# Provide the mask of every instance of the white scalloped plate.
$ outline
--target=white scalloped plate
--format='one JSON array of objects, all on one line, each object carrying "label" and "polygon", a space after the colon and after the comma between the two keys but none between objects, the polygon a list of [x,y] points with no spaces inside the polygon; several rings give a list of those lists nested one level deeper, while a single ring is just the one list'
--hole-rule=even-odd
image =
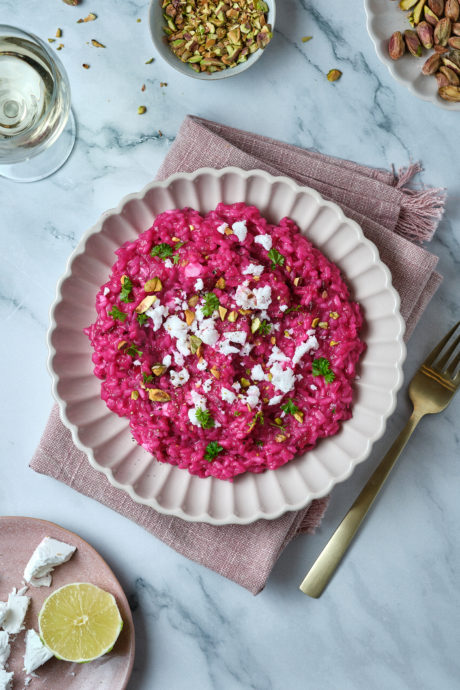
[{"label": "white scalloped plate", "polygon": [[[272,176],[262,171],[242,171],[235,167],[220,170],[202,169],[190,174],[176,174],[164,181],[149,184],[139,193],[124,197],[117,209],[106,212],[95,226],[86,233],[70,258],[67,270],[57,287],[57,297],[51,312],[51,324],[48,334],[49,366],[62,420],[72,433],[75,444],[86,453],[92,466],[105,474],[113,485],[126,491],[135,501],[190,521],[202,521],[214,524],[249,523],[260,518],[273,519],[286,512],[303,508],[315,498],[326,495],[336,483],[348,478],[355,466],[369,455],[373,442],[382,435],[387,418],[395,408],[397,392],[403,381],[401,368],[405,355],[403,340],[404,323],[399,313],[399,298],[392,286],[390,272],[380,260],[376,246],[366,239],[358,225],[344,216],[339,206],[324,200],[315,190],[299,186],[288,178]],[[336,436],[320,441],[315,449],[273,471],[241,475],[232,483],[214,478],[200,478],[189,474],[187,470],[160,463],[132,440],[127,420],[109,411],[100,397],[100,382],[94,375],[89,341],[82,330],[96,318],[95,297],[99,288],[107,279],[115,259],[114,251],[127,240],[132,240],[151,225],[155,216],[167,209],[190,206],[205,214],[221,202],[230,203],[238,201],[256,205],[270,222],[277,223],[284,216],[291,217],[307,237],[330,259],[340,267],[351,289],[353,297],[362,305],[366,324],[363,336],[368,348],[361,361],[361,377],[356,383],[353,418],[345,422]]]},{"label": "white scalloped plate", "polygon": [[[385,64],[394,78],[422,100],[429,101],[442,108],[453,111],[460,111],[460,103],[448,102],[440,98],[437,93],[437,80],[432,76],[426,76],[421,73],[421,69],[425,60],[415,58],[407,54],[399,60],[395,61],[390,58],[388,52],[388,42],[391,35],[396,31],[403,31],[411,28],[404,12],[399,9],[399,3],[391,0],[363,0],[367,17],[367,30],[374,44],[376,52],[381,61]],[[433,51],[425,51],[426,58],[431,55]]]}]

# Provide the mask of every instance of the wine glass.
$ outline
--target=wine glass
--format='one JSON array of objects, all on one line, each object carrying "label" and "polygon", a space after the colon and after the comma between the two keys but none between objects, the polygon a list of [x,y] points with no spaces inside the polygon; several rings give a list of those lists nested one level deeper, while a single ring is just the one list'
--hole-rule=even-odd
[{"label": "wine glass", "polygon": [[40,38],[14,27],[0,24],[0,176],[21,182],[29,182],[45,178],[60,168],[70,155],[75,141],[76,126],[70,106],[70,86],[64,67],[59,59]]}]

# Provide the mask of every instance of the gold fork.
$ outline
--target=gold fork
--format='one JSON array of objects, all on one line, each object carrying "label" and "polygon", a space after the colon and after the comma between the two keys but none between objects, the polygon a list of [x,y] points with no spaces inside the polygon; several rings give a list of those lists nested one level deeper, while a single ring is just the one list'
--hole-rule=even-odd
[{"label": "gold fork", "polygon": [[321,595],[341,561],[371,506],[421,418],[426,414],[431,414],[443,411],[451,401],[460,384],[460,322],[458,322],[432,351],[413,378],[409,387],[409,395],[413,404],[413,411],[405,427],[376,469],[325,547],[320,554],[299,587],[305,594],[317,598]]}]

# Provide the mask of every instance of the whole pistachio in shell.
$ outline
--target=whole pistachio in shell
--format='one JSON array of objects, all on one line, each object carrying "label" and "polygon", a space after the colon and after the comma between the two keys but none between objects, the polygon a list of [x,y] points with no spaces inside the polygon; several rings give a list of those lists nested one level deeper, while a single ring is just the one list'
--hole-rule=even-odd
[{"label": "whole pistachio in shell", "polygon": [[418,36],[424,48],[430,50],[433,46],[434,39],[433,32],[433,27],[424,20],[417,25],[416,30]]},{"label": "whole pistachio in shell", "polygon": [[439,72],[435,75],[437,81],[438,87],[438,89],[444,86],[448,86],[450,83],[448,77],[446,77],[443,73]]},{"label": "whole pistachio in shell", "polygon": [[435,53],[429,57],[424,64],[422,68],[422,73],[425,75],[432,75],[436,73],[440,69],[441,65],[441,58],[442,57]]},{"label": "whole pistachio in shell", "polygon": [[452,33],[457,36],[460,36],[460,22],[457,22],[452,25]]},{"label": "whole pistachio in shell", "polygon": [[455,49],[460,49],[460,36],[453,36],[449,38],[448,43],[449,46]]},{"label": "whole pistachio in shell", "polygon": [[428,0],[428,6],[432,11],[435,14],[439,17],[443,16],[444,8],[444,4],[445,4],[444,0]]},{"label": "whole pistachio in shell", "polygon": [[446,0],[445,8],[444,12],[444,16],[454,23],[458,21],[460,14],[460,6],[458,0]]},{"label": "whole pistachio in shell", "polygon": [[406,47],[403,37],[400,31],[395,31],[392,35],[389,40],[389,54],[392,60],[396,60],[400,59],[404,55]]},{"label": "whole pistachio in shell", "polygon": [[447,101],[454,102],[460,102],[460,87],[456,86],[448,85],[450,86],[444,86],[440,88],[438,92],[441,98]]},{"label": "whole pistachio in shell", "polygon": [[451,20],[445,17],[439,21],[435,27],[434,32],[434,37],[435,43],[445,47],[451,34]]},{"label": "whole pistachio in shell", "polygon": [[432,11],[429,7],[425,6],[424,8],[424,12],[425,20],[430,24],[435,27],[439,20],[439,16]]},{"label": "whole pistachio in shell", "polygon": [[439,72],[445,76],[447,80],[449,85],[460,86],[460,77],[450,68],[445,66],[441,66],[439,70]]},{"label": "whole pistachio in shell", "polygon": [[417,33],[413,30],[405,30],[404,35],[406,45],[409,51],[413,56],[418,57],[422,57],[422,47],[419,39]]}]

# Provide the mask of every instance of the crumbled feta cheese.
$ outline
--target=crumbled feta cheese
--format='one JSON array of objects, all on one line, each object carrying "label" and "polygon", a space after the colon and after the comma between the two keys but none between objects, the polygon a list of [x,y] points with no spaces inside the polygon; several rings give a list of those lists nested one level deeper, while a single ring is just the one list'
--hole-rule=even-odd
[{"label": "crumbled feta cheese", "polygon": [[271,288],[268,284],[259,288],[249,289],[247,281],[245,281],[237,287],[234,298],[237,305],[245,309],[257,309],[264,310],[268,308],[271,303]]},{"label": "crumbled feta cheese", "polygon": [[275,362],[269,371],[272,375],[272,379],[271,383],[276,389],[286,393],[290,391],[294,388],[295,382],[295,377],[293,371],[289,368],[283,369],[280,363]]},{"label": "crumbled feta cheese", "polygon": [[249,404],[252,409],[259,403],[260,395],[260,391],[258,387],[253,385],[247,389],[246,396],[244,400],[247,404]]},{"label": "crumbled feta cheese", "polygon": [[314,384],[310,384],[310,389],[314,391],[317,390],[318,387]]},{"label": "crumbled feta cheese", "polygon": [[169,308],[165,306],[158,303],[157,305],[146,310],[145,314],[153,321],[153,331],[157,331],[161,327],[164,317],[168,316],[169,312]]},{"label": "crumbled feta cheese", "polygon": [[247,233],[246,220],[241,220],[243,221],[238,221],[233,223],[232,225],[232,229],[234,233],[238,239],[241,243],[246,239]]},{"label": "crumbled feta cheese", "polygon": [[189,380],[190,376],[188,369],[184,368],[179,372],[172,370],[170,372],[170,376],[171,382],[173,386],[178,387],[183,385]]},{"label": "crumbled feta cheese", "polygon": [[3,619],[2,626],[5,631],[11,635],[19,633],[20,631],[24,629],[23,622],[30,602],[30,598],[26,596],[17,594],[16,589],[13,589],[8,597],[6,614]]},{"label": "crumbled feta cheese", "polygon": [[202,371],[206,370],[207,366],[207,361],[204,359],[202,359],[198,361],[197,365],[197,369],[201,371]]},{"label": "crumbled feta cheese", "polygon": [[270,235],[269,234],[266,234],[262,235],[257,235],[254,239],[255,243],[257,243],[261,244],[266,251],[269,251],[272,247],[272,239]]},{"label": "crumbled feta cheese", "polygon": [[203,280],[200,278],[198,278],[195,283],[194,285],[194,289],[198,291],[201,290],[203,290],[204,286]]},{"label": "crumbled feta cheese", "polygon": [[254,346],[254,345],[249,343],[245,343],[241,349],[240,351],[240,355],[243,356],[249,356],[250,353]]},{"label": "crumbled feta cheese", "polygon": [[253,292],[256,298],[256,307],[263,310],[268,308],[271,303],[271,288],[268,284],[259,288],[254,288]]},{"label": "crumbled feta cheese", "polygon": [[169,316],[164,325],[165,329],[169,332],[171,336],[179,340],[183,340],[186,338],[188,329],[186,322],[181,319],[176,315],[171,315],[173,316]]},{"label": "crumbled feta cheese", "polygon": [[29,629],[26,634],[25,639],[24,669],[27,674],[30,674],[53,657],[53,653],[49,651],[42,642],[35,630]]},{"label": "crumbled feta cheese", "polygon": [[225,234],[225,229],[228,227],[226,223],[222,223],[221,225],[216,228],[219,233],[224,234]]},{"label": "crumbled feta cheese", "polygon": [[287,310],[288,309],[288,305],[280,305],[279,308],[281,312],[283,312]]},{"label": "crumbled feta cheese", "polygon": [[4,631],[0,631],[0,668],[5,666],[6,662],[7,662],[10,655],[10,651],[9,636],[8,632]]},{"label": "crumbled feta cheese", "polygon": [[76,551],[76,547],[69,545],[65,543],[49,537],[45,537],[36,548],[25,568],[24,573],[24,579],[32,585],[36,587],[45,586],[50,586],[51,582],[51,573],[55,567],[68,561]]},{"label": "crumbled feta cheese", "polygon": [[210,378],[203,382],[202,387],[204,392],[207,393],[211,390],[213,379]]},{"label": "crumbled feta cheese", "polygon": [[168,258],[164,261],[164,266],[169,269],[173,267],[173,265],[172,261]]},{"label": "crumbled feta cheese", "polygon": [[296,347],[294,355],[292,359],[293,366],[297,364],[303,356],[303,355],[312,350],[318,349],[319,345],[317,339],[314,335],[310,335],[307,340]]},{"label": "crumbled feta cheese", "polygon": [[197,334],[204,343],[208,345],[214,345],[219,338],[219,334],[215,327],[215,322],[213,318],[205,318],[199,325],[197,330]]},{"label": "crumbled feta cheese", "polygon": [[269,406],[275,405],[279,403],[280,403],[284,396],[284,394],[282,395],[280,395],[272,397],[269,402]]},{"label": "crumbled feta cheese", "polygon": [[0,669],[0,690],[11,690],[12,686],[13,674],[14,676],[13,672],[8,672],[4,669]]},{"label": "crumbled feta cheese", "polygon": [[232,386],[237,392],[241,390],[241,384],[239,382],[235,381],[232,385]]},{"label": "crumbled feta cheese", "polygon": [[239,344],[245,344],[247,335],[245,331],[239,330],[233,331],[227,331],[222,334],[228,341],[233,342]]},{"label": "crumbled feta cheese", "polygon": [[262,265],[258,265],[250,263],[242,272],[243,275],[253,275],[260,276],[264,270],[264,266]]},{"label": "crumbled feta cheese", "polygon": [[222,354],[227,355],[234,354],[239,352],[238,348],[232,346],[228,340],[225,339],[219,343],[218,346],[219,349]]},{"label": "crumbled feta cheese", "polygon": [[267,379],[267,375],[260,364],[257,364],[252,368],[251,373],[251,378],[255,381],[261,381]]},{"label": "crumbled feta cheese", "polygon": [[275,344],[273,347],[267,363],[268,367],[270,367],[276,362],[284,362],[289,361],[289,359]]},{"label": "crumbled feta cheese", "polygon": [[286,412],[284,410],[280,413],[280,417],[283,418],[286,416]]},{"label": "crumbled feta cheese", "polygon": [[[191,354],[191,352],[187,342],[182,341],[177,339],[176,343],[177,351],[183,356],[187,356]],[[175,362],[178,366],[182,366],[183,362],[183,359],[179,359],[176,352],[175,354],[174,352]]]},{"label": "crumbled feta cheese", "polygon": [[165,355],[162,361],[162,364],[168,367],[171,365],[172,361],[171,355],[170,354],[166,354],[168,355]]},{"label": "crumbled feta cheese", "polygon": [[141,366],[142,363],[141,362],[139,359],[137,359],[133,361],[133,365],[136,366]]},{"label": "crumbled feta cheese", "polygon": [[[174,351],[173,354],[175,366],[182,366],[184,363],[184,358],[183,354],[179,351]],[[177,344],[180,345],[180,343]]]},{"label": "crumbled feta cheese", "polygon": [[[202,305],[198,305],[195,310],[195,318],[197,322],[200,322],[204,320],[205,318],[203,311]],[[196,323],[194,321],[192,325]]]},{"label": "crumbled feta cheese", "polygon": [[299,381],[303,379],[304,378],[302,374],[298,373],[295,377],[297,381]]},{"label": "crumbled feta cheese", "polygon": [[103,295],[106,296],[110,293],[110,289],[107,287],[105,287],[103,291]]},{"label": "crumbled feta cheese", "polygon": [[198,409],[206,410],[206,398],[198,393],[197,391],[191,390],[190,393],[194,407],[188,410],[188,416],[191,423],[196,426],[201,427],[201,423],[197,420],[196,413]]},{"label": "crumbled feta cheese", "polygon": [[[236,396],[233,392],[226,388],[221,387],[221,396],[222,400],[230,404],[231,404],[235,401],[236,397]],[[238,384],[240,387],[241,388],[240,384]]]}]

